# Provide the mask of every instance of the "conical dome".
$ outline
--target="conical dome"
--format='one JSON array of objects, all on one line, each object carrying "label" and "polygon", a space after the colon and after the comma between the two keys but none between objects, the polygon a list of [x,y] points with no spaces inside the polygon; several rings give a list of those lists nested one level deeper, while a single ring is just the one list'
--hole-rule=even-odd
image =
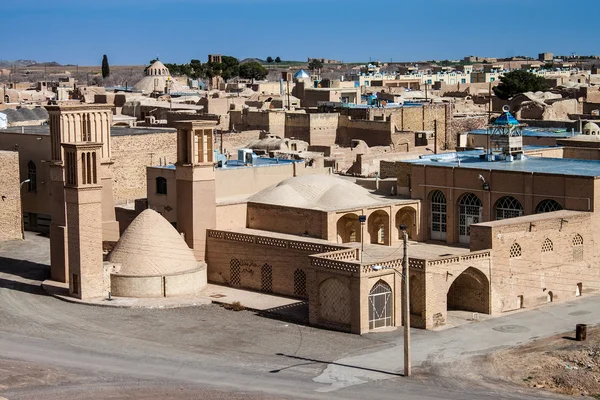
[{"label": "conical dome", "polygon": [[147,208],[129,226],[120,239],[108,258],[110,262],[121,264],[120,275],[146,276],[163,275],[170,275],[198,268],[198,263],[191,250],[177,231],[165,218],[153,210]]}]

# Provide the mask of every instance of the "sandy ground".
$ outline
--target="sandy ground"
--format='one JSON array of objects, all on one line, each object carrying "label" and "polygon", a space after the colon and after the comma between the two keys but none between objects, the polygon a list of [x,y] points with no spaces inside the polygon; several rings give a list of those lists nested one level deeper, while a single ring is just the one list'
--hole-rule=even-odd
[{"label": "sandy ground", "polygon": [[499,351],[486,356],[479,356],[458,362],[442,365],[430,366],[424,371],[425,375],[435,374],[439,376],[439,382],[445,381],[448,386],[460,376],[461,383],[455,383],[462,386],[466,382],[473,387],[492,388],[497,389],[501,387],[509,388],[516,384],[524,390],[531,388],[538,389],[541,398],[555,394],[560,394],[600,399],[600,327],[588,328],[588,340],[581,342],[575,341],[575,333],[571,332],[535,341],[526,345]]},{"label": "sandy ground", "polygon": [[47,400],[78,399],[101,400],[117,400],[134,399],[155,400],[172,399],[176,400],[199,399],[215,400],[226,399],[238,400],[247,399],[251,400],[260,399],[282,399],[282,396],[274,397],[264,394],[260,395],[242,392],[221,391],[195,386],[170,382],[162,382],[139,380],[124,380],[114,376],[104,376],[100,375],[90,376],[78,371],[45,366],[13,360],[0,359],[0,400],[19,400],[43,398]]}]

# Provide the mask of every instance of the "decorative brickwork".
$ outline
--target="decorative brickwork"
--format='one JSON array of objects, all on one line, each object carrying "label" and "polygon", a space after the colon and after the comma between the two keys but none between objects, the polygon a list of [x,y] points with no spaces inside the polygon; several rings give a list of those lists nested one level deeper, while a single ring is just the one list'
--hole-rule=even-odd
[{"label": "decorative brickwork", "polygon": [[306,274],[303,270],[299,269],[297,269],[294,273],[294,295],[305,298],[307,297],[306,282]]},{"label": "decorative brickwork", "polygon": [[261,290],[262,292],[271,293],[273,290],[273,279],[272,268],[270,265],[266,264],[262,266],[261,271]]},{"label": "decorative brickwork", "polygon": [[510,258],[518,258],[522,256],[522,250],[521,246],[517,243],[515,243],[511,246],[510,251]]},{"label": "decorative brickwork", "polygon": [[541,248],[542,253],[545,253],[552,252],[554,248],[553,247],[553,242],[548,238],[546,238],[543,243],[542,246],[542,250]]},{"label": "decorative brickwork", "polygon": [[231,259],[230,264],[230,279],[229,283],[232,285],[239,286],[241,285],[240,270],[240,264],[239,260],[235,259]]}]

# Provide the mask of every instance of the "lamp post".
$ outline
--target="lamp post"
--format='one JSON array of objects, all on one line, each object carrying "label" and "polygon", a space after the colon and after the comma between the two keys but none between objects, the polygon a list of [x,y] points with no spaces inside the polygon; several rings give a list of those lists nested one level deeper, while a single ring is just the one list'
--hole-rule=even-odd
[{"label": "lamp post", "polygon": [[366,215],[360,215],[359,217],[359,221],[361,224],[361,263],[362,261],[362,254],[364,250],[364,227],[366,220]]},{"label": "lamp post", "polygon": [[[28,177],[28,179],[26,179],[20,183],[20,192],[21,208],[22,209],[23,202],[22,195],[22,188],[25,183],[29,183],[31,181]],[[23,211],[21,210],[21,228],[22,240],[26,239],[25,238],[24,233],[24,228]]]},{"label": "lamp post", "polygon": [[410,302],[409,281],[408,258],[407,250],[408,246],[408,241],[407,226],[403,224],[399,226],[403,234],[403,248],[402,273],[392,267],[384,267],[380,265],[371,266],[374,271],[378,271],[384,269],[391,269],[402,277],[403,281],[402,306],[402,316],[404,328],[404,377],[411,377],[410,336]]}]

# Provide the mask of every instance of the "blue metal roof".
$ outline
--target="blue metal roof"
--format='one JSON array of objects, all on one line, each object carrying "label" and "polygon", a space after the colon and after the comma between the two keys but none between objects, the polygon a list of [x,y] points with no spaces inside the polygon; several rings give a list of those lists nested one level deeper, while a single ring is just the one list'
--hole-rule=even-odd
[{"label": "blue metal roof", "polygon": [[511,126],[520,125],[519,121],[518,121],[510,112],[506,111],[501,114],[492,124],[498,126]]},{"label": "blue metal roof", "polygon": [[[573,136],[572,132],[565,129],[555,130],[550,130],[547,128],[541,128],[530,127],[522,130],[522,136],[537,137],[545,137],[564,138],[568,138]],[[468,134],[477,134],[484,135],[489,132],[485,129],[479,129],[477,130],[469,131]],[[579,135],[579,132],[574,132],[575,135]]]},{"label": "blue metal roof", "polygon": [[[466,168],[488,170],[498,170],[533,173],[542,173],[562,175],[571,175],[589,177],[600,177],[600,161],[558,158],[532,157],[526,157],[521,160],[516,160],[512,162],[500,161],[490,162],[481,157],[486,153],[482,150],[472,150],[463,152],[421,156],[421,159],[405,161],[417,165],[435,166],[453,168]],[[524,150],[539,148],[544,148],[541,146],[525,146]]]},{"label": "blue metal roof", "polygon": [[294,79],[310,79],[310,74],[309,74],[305,71],[302,69],[298,70],[293,76]]}]

